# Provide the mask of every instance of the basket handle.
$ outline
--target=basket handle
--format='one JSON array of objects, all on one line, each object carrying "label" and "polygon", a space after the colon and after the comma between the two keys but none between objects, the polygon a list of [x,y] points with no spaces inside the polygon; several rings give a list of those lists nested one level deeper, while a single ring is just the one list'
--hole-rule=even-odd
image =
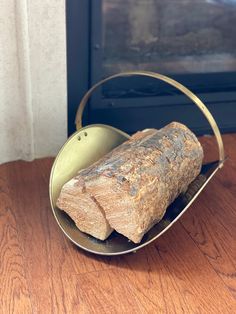
[{"label": "basket handle", "polygon": [[200,99],[193,93],[187,88],[178,82],[168,77],[161,74],[156,73],[147,71],[132,71],[126,72],[116,74],[104,79],[92,86],[84,96],[81,101],[79,107],[77,111],[75,122],[77,131],[82,127],[82,116],[83,112],[88,100],[95,89],[104,83],[115,78],[120,77],[127,77],[136,75],[149,77],[161,80],[173,86],[187,96],[202,112],[210,124],[216,138],[218,146],[219,154],[219,161],[221,162],[225,160],[224,148],[222,139],[221,134],[215,120],[208,109]]}]

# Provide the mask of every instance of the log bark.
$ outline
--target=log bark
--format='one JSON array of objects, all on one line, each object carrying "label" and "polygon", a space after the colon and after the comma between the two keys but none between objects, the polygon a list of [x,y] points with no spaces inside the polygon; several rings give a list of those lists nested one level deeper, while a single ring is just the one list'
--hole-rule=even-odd
[{"label": "log bark", "polygon": [[[74,180],[76,180],[76,184],[72,184],[74,192],[78,197],[74,208],[80,207],[79,203],[84,201],[88,198],[93,200],[96,204],[96,210],[103,214],[104,219],[111,228],[110,231],[114,229],[136,243],[140,242],[144,234],[163,217],[168,206],[178,195],[186,190],[188,186],[196,177],[199,173],[201,168],[203,157],[203,151],[201,146],[195,135],[185,126],[179,123],[173,122],[160,130],[150,130],[146,132],[139,132],[132,136],[130,140],[122,144],[96,163],[86,169],[80,171]],[[58,206],[68,212],[68,208],[63,208],[63,204],[59,201],[63,198],[68,200],[68,197],[63,196],[63,187],[59,200]],[[92,233],[87,230],[84,232]]]}]

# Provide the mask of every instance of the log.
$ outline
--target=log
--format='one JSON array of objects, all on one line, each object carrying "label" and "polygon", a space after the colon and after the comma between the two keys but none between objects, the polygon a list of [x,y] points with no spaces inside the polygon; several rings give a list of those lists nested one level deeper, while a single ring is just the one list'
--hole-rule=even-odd
[{"label": "log", "polygon": [[[75,223],[78,228],[83,232],[87,233],[100,240],[104,240],[110,235],[113,230],[110,226],[105,216],[105,213],[103,209],[99,204],[94,197],[87,192],[85,182],[80,175],[84,174],[89,171],[90,168],[96,167],[96,164],[94,164],[85,170],[79,172],[78,176],[74,177],[63,186],[59,197],[57,201],[57,207],[61,209],[67,213]],[[143,132],[139,132],[139,139],[145,136],[149,133]],[[99,163],[109,158],[109,155],[106,155],[103,159],[98,162]]]},{"label": "log", "polygon": [[[179,194],[184,192],[199,173],[201,168],[203,157],[203,151],[201,146],[195,135],[185,125],[175,122],[173,122],[160,130],[151,129],[145,132],[139,132],[134,135],[127,141],[115,149],[100,160],[86,169],[80,171],[74,179],[77,183],[71,185],[74,192],[77,196],[77,200],[74,208],[80,207],[79,203],[84,202],[88,197],[96,202],[97,208],[96,210],[103,214],[104,219],[111,229],[110,230],[114,229],[136,243],[139,243],[146,232],[163,217],[168,206]],[[63,195],[63,187],[59,200],[58,206],[62,209],[68,212],[68,208],[63,208],[63,204],[59,201],[63,197],[69,201],[68,196]],[[79,209],[80,214],[85,217],[86,212],[82,213]],[[88,229],[86,232],[92,234]],[[99,222],[94,220],[94,224]]]}]

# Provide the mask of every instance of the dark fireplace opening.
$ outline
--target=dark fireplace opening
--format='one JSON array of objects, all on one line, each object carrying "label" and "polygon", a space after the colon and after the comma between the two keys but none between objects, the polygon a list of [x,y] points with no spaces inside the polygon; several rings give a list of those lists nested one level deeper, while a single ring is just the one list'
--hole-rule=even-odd
[{"label": "dark fireplace opening", "polygon": [[[93,84],[110,75],[120,72],[134,70],[144,70],[157,72],[172,77],[189,88],[203,100],[215,117],[222,132],[236,131],[236,43],[234,29],[236,22],[236,0],[203,0],[199,1],[191,0],[121,0],[117,1],[103,0],[67,0],[67,59],[68,67],[68,130],[70,135],[75,129],[74,124],[75,112],[83,95]],[[175,120],[185,123],[194,131],[199,134],[210,133],[208,124],[201,114],[188,99],[172,87],[152,79],[139,77],[112,80],[96,92],[90,100],[84,116],[84,123],[103,123],[112,125],[130,133],[146,127],[153,127],[158,128],[171,121]]]}]

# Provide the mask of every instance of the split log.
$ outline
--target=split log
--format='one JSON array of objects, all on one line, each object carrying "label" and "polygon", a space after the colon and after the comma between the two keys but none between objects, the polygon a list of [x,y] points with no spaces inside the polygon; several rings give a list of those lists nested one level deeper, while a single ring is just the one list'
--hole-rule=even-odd
[{"label": "split log", "polygon": [[[80,171],[74,179],[75,184],[68,183],[64,186],[58,201],[58,206],[70,214],[70,204],[74,202],[74,210],[79,212],[83,221],[91,219],[90,224],[97,228],[101,228],[101,223],[111,227],[105,236],[114,229],[134,242],[139,243],[146,232],[163,217],[168,206],[180,193],[184,192],[200,172],[203,158],[203,150],[195,135],[185,125],[173,122],[160,130],[151,130],[136,133],[127,141],[115,149],[100,160],[86,169]],[[92,215],[88,218],[85,208],[81,210],[81,203],[85,204],[88,198],[96,204],[93,210],[103,215],[104,221],[96,221]],[[66,195],[64,192],[68,184],[72,192],[77,195],[76,202],[72,195]],[[76,224],[83,231],[96,236],[91,230],[83,228]],[[68,206],[64,206],[65,201]]]}]

